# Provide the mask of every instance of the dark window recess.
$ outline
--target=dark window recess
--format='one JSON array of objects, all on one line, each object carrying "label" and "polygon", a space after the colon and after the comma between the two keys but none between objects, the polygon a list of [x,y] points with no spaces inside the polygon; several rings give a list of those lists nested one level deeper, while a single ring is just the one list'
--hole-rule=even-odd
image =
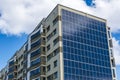
[{"label": "dark window recess", "polygon": [[110,35],[110,31],[108,31],[108,33],[109,39],[111,36]]},{"label": "dark window recess", "polygon": [[57,29],[54,29],[53,33],[53,37],[55,35],[57,31],[55,30]]},{"label": "dark window recess", "polygon": [[44,41],[47,39],[43,38],[43,42]]},{"label": "dark window recess", "polygon": [[47,61],[49,61],[51,59],[51,55],[48,55],[47,57]]},{"label": "dark window recess", "polygon": [[57,61],[58,60],[54,61],[54,67],[57,67]]},{"label": "dark window recess", "polygon": [[47,80],[52,80],[52,78],[53,77],[49,76],[48,75]]},{"label": "dark window recess", "polygon": [[14,76],[17,76],[17,73],[14,73]]},{"label": "dark window recess", "polygon": [[50,53],[47,57],[47,61],[49,61],[53,56],[52,52],[51,55]]},{"label": "dark window recess", "polygon": [[49,41],[51,39],[52,35],[50,33],[47,37],[47,41]]},{"label": "dark window recess", "polygon": [[53,75],[54,80],[55,79],[58,78],[58,72],[55,72]]},{"label": "dark window recess", "polygon": [[40,58],[37,59],[31,62],[31,66],[32,66],[36,65],[40,63]]},{"label": "dark window recess", "polygon": [[36,41],[35,43],[31,44],[31,48],[33,48],[40,45],[40,40]]},{"label": "dark window recess", "polygon": [[43,52],[45,52],[45,47],[42,48]]},{"label": "dark window recess", "polygon": [[47,67],[47,71],[50,71],[51,67],[49,64]]},{"label": "dark window recess", "polygon": [[31,53],[31,57],[33,57],[39,54],[40,54],[40,49],[37,50]]},{"label": "dark window recess", "polygon": [[114,68],[113,71],[113,76],[116,77]]},{"label": "dark window recess", "polygon": [[61,21],[61,16],[57,16],[53,21],[53,25],[55,25],[60,19]]},{"label": "dark window recess", "polygon": [[56,56],[59,52],[60,51],[58,47],[57,49],[52,52],[54,53],[53,56]]},{"label": "dark window recess", "polygon": [[31,36],[31,40],[34,39],[40,35],[40,31],[38,31],[38,32],[34,34]]},{"label": "dark window recess", "polygon": [[36,75],[40,73],[40,68],[38,68],[30,72],[30,76],[32,76]]},{"label": "dark window recess", "polygon": [[51,50],[50,49],[50,43],[47,47],[47,51]]},{"label": "dark window recess", "polygon": [[44,78],[43,76],[43,80],[46,80],[45,76]]},{"label": "dark window recess", "polygon": [[57,49],[55,49],[52,53],[47,56],[47,61],[49,61],[52,57],[56,56],[59,52],[60,51],[58,47]]},{"label": "dark window recess", "polygon": [[110,30],[110,27],[108,27],[108,30]]},{"label": "dark window recess", "polygon": [[113,58],[111,61],[112,62],[112,66],[115,67],[115,62]]},{"label": "dark window recess", "polygon": [[47,36],[47,41],[49,41],[53,35],[54,36],[57,32],[55,28],[52,33]]},{"label": "dark window recess", "polygon": [[46,67],[43,67],[43,72],[46,72]]},{"label": "dark window recess", "polygon": [[113,47],[112,40],[109,40],[109,43],[110,47]]},{"label": "dark window recess", "polygon": [[47,28],[47,32],[49,32],[50,28],[50,24]]},{"label": "dark window recess", "polygon": [[113,52],[111,48],[110,51],[111,57],[113,57]]},{"label": "dark window recess", "polygon": [[[15,66],[16,71],[17,70],[17,66]],[[22,64],[22,63],[21,62],[21,64]]]},{"label": "dark window recess", "polygon": [[57,37],[53,42],[54,46],[55,45],[59,42],[59,37]]},{"label": "dark window recess", "polygon": [[46,32],[44,28],[43,31],[44,34]]}]

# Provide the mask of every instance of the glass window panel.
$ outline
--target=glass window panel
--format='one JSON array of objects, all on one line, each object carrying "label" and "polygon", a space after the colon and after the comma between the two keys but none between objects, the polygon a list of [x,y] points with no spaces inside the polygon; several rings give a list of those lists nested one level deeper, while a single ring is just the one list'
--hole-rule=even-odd
[{"label": "glass window panel", "polygon": [[[112,74],[108,69],[110,70],[110,62],[108,48],[108,44],[106,32],[106,23],[84,16],[68,11],[64,10],[62,10],[62,25],[63,43],[63,48],[64,60],[65,80],[72,80],[70,79],[77,80],[101,80],[101,76],[105,79],[104,77],[107,77],[111,80],[112,78],[111,76],[107,76]],[[98,73],[96,72],[97,70],[98,72]],[[107,56],[109,57],[104,57]],[[106,76],[105,74],[106,72]],[[100,67],[97,67],[98,66]]]}]

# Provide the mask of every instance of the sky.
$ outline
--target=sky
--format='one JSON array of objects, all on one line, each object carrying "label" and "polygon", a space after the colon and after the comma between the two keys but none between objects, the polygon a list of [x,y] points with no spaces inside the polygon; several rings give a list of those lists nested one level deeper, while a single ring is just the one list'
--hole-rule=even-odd
[{"label": "sky", "polygon": [[7,63],[7,62],[17,50],[19,50],[22,45],[24,44],[27,39],[27,35],[31,32],[42,19],[42,18],[46,17],[57,4],[61,4],[78,10],[97,16],[102,18],[107,19],[107,25],[112,28],[111,29],[113,38],[114,52],[115,59],[117,67],[118,80],[120,80],[120,21],[120,8],[119,3],[120,5],[120,0],[81,0],[0,0],[0,71]]}]

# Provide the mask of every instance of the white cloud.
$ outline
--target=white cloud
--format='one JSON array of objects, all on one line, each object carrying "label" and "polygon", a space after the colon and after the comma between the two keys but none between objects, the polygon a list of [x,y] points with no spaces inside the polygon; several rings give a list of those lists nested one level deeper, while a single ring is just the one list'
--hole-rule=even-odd
[{"label": "white cloud", "polygon": [[120,18],[118,18],[120,13],[120,8],[119,3],[120,5],[120,0],[97,0],[95,1],[96,5],[96,8],[90,7],[89,7],[85,4],[84,0],[51,0],[16,0],[0,0],[0,12],[2,13],[2,17],[0,17],[0,31],[3,33],[7,34],[11,34],[18,35],[22,33],[30,33],[40,21],[43,17],[46,17],[55,6],[57,3],[64,4],[62,5],[68,6],[75,9],[82,11],[102,17],[107,19],[108,21],[108,26],[110,26],[112,28],[112,32],[118,32],[120,29],[120,22],[119,24]]},{"label": "white cloud", "polygon": [[2,14],[2,17],[0,17],[0,31],[3,33],[7,34],[20,35],[22,33],[30,33],[36,26],[41,20],[42,18],[47,16],[51,10],[55,7],[56,3],[55,3],[51,0],[16,0],[18,1],[14,0],[10,0],[12,1],[6,0],[0,0],[0,10]]},{"label": "white cloud", "polygon": [[120,26],[119,28],[120,24],[119,22],[120,20],[119,16],[120,12],[120,8],[119,3],[120,5],[120,0],[115,1],[117,0],[96,0],[96,9],[94,9],[94,13],[99,16],[107,19],[108,23],[108,26],[110,26],[112,30],[112,32],[119,32],[120,30]]},{"label": "white cloud", "polygon": [[114,42],[113,47],[114,45],[113,49],[115,60],[117,65],[120,65],[120,43],[119,45],[120,41],[118,40],[116,40],[113,36],[113,44]]}]

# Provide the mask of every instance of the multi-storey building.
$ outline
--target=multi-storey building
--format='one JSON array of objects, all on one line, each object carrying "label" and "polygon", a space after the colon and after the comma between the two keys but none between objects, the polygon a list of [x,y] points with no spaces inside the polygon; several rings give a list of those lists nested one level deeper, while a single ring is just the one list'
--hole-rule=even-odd
[{"label": "multi-storey building", "polygon": [[45,41],[46,43],[45,39],[46,41],[45,34],[45,29],[43,25],[45,23],[43,22],[44,18],[38,25],[35,29],[29,36],[28,42],[27,45],[28,49],[27,47],[28,52],[27,59],[27,80],[45,80],[46,64],[46,56],[45,53],[46,55],[45,51],[46,53],[45,43],[46,45]]},{"label": "multi-storey building", "polygon": [[18,66],[17,61],[17,51],[14,56],[8,61],[8,65],[7,78],[9,80],[16,80],[17,78],[17,64]]},{"label": "multi-storey building", "polygon": [[24,64],[23,66],[24,58],[24,47],[22,47],[17,53],[17,80],[22,80],[23,78],[23,74]]},{"label": "multi-storey building", "polygon": [[18,51],[16,53],[9,61],[8,63],[8,67],[7,80],[23,80],[21,79],[28,80],[116,80],[115,62],[112,49],[113,47],[112,43],[112,39],[109,26],[108,28],[107,26],[107,22],[106,20],[86,13],[69,8],[61,5],[57,5],[49,15],[41,21],[33,31],[28,37],[28,39],[21,49]]},{"label": "multi-storey building", "polygon": [[2,74],[0,70],[0,80],[2,80]]},{"label": "multi-storey building", "polygon": [[6,80],[7,78],[7,66],[1,70],[0,73],[0,80]]}]

